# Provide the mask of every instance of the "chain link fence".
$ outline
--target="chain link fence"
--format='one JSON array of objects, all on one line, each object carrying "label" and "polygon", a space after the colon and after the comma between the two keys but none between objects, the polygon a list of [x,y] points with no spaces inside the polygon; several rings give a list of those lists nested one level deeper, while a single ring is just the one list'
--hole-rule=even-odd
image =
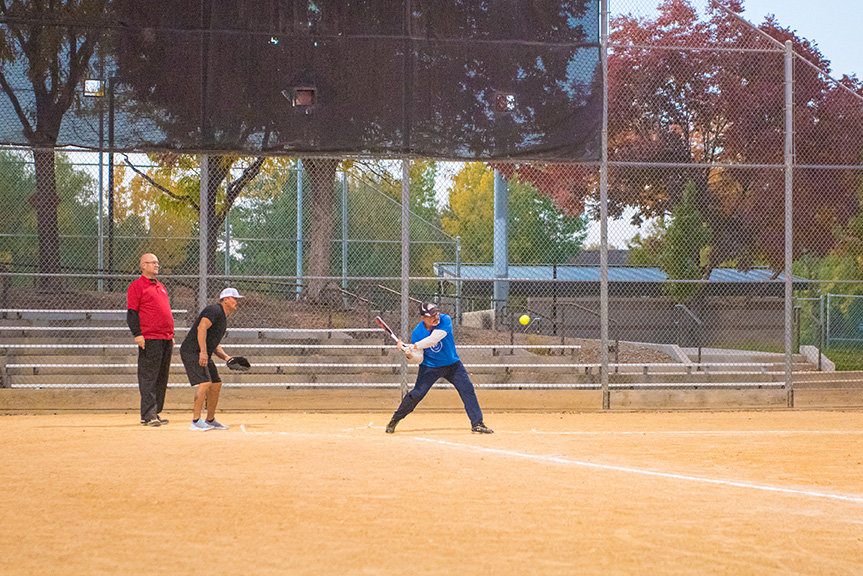
[{"label": "chain link fence", "polygon": [[[754,27],[716,3],[612,0],[607,48],[607,163],[492,159],[469,162],[426,157],[403,159],[377,155],[190,155],[174,151],[126,152],[8,146],[0,150],[0,309],[4,309],[4,340],[14,326],[123,326],[122,317],[96,322],[85,312],[65,318],[35,311],[125,310],[126,286],[139,275],[138,260],[144,252],[157,254],[179,326],[188,326],[202,306],[230,284],[248,297],[231,324],[250,330],[372,329],[374,316],[383,314],[398,333],[415,323],[414,303],[404,315],[404,301],[434,300],[455,319],[463,344],[512,344],[582,346],[580,362],[608,378],[627,364],[690,367],[676,385],[704,383],[699,374],[711,365],[737,366],[741,383],[759,382],[748,370],[775,372],[790,387],[791,371],[823,369],[822,352],[841,368],[856,368],[854,348],[863,342],[863,234],[860,198],[863,150],[863,89],[855,78],[831,79],[817,48],[770,19]],[[90,343],[83,332],[69,331],[68,342]],[[602,68],[597,66],[591,81],[603,85]],[[569,371],[569,383],[584,384]]]}]

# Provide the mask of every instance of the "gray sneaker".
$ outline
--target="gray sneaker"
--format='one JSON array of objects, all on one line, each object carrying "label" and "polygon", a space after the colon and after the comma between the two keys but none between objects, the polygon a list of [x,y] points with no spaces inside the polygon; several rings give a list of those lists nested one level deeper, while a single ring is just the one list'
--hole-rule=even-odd
[{"label": "gray sneaker", "polygon": [[202,418],[197,421],[193,421],[190,426],[188,430],[195,431],[205,431],[210,430],[214,428],[213,426],[207,423]]},{"label": "gray sneaker", "polygon": [[489,429],[483,422],[480,422],[473,426],[472,427],[472,432],[475,433],[488,434],[492,434],[493,430]]},{"label": "gray sneaker", "polygon": [[206,421],[206,424],[210,426],[212,429],[219,430],[225,430],[229,429],[229,426],[221,424],[216,420],[215,419],[210,421]]}]

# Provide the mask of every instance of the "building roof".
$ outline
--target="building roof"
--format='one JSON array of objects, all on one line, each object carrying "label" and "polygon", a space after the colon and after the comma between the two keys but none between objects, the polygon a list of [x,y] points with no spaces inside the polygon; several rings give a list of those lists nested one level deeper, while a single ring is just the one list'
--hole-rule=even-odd
[{"label": "building roof", "polygon": [[[569,260],[564,264],[575,266],[600,266],[600,250],[593,249],[583,250]],[[615,267],[626,266],[629,250],[623,249],[608,249],[608,267]]]},{"label": "building roof", "polygon": [[[567,282],[600,282],[600,266],[542,265],[508,265],[508,279],[519,281],[544,281],[557,280]],[[780,273],[774,278],[774,271],[763,268],[752,269],[746,272],[725,268],[713,269],[707,282],[712,283],[764,283],[779,284],[785,281],[784,273]],[[608,267],[608,282],[664,282],[669,281],[666,273],[656,267]],[[460,275],[461,280],[492,281],[496,279],[493,264],[461,264]],[[457,279],[455,263],[439,262],[434,264],[434,274],[444,280]],[[805,278],[793,276],[792,281],[799,284],[808,282]]]}]

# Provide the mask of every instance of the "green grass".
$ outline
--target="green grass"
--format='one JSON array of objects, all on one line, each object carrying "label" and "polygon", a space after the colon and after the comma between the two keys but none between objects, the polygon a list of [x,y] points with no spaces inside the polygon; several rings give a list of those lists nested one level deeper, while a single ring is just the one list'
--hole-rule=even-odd
[{"label": "green grass", "polygon": [[835,363],[837,372],[838,371],[863,370],[863,348],[857,347],[832,347],[828,350],[824,351],[825,356]]}]

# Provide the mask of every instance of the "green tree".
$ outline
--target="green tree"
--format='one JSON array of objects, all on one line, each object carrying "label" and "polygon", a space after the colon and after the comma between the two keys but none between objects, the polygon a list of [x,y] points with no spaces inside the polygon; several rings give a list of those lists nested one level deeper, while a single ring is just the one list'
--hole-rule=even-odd
[{"label": "green tree", "polygon": [[[514,264],[540,264],[561,263],[574,256],[582,249],[586,233],[587,223],[582,215],[570,216],[557,208],[549,197],[540,193],[533,184],[523,181],[515,174],[508,183],[509,220],[508,233],[509,261]],[[470,163],[454,177],[454,184],[449,196],[449,205],[441,219],[443,228],[451,236],[459,235],[462,239],[462,260],[466,262],[492,262],[493,256],[494,212],[493,171],[483,163]]]},{"label": "green tree", "polygon": [[409,167],[410,181],[409,193],[411,213],[432,225],[440,228],[440,216],[435,187],[436,181],[439,174],[438,162],[432,160],[412,160]]},{"label": "green tree", "polygon": [[[0,62],[9,66],[0,66],[0,87],[10,102],[21,125],[24,138],[33,150],[35,184],[28,202],[36,214],[39,243],[38,257],[41,286],[49,291],[62,285],[58,278],[46,275],[60,273],[61,261],[58,207],[61,201],[55,170],[55,152],[64,116],[73,104],[76,90],[89,70],[91,59],[104,31],[98,24],[103,19],[110,4],[109,0],[1,0],[0,7],[4,22],[0,29]],[[87,22],[82,26],[58,26],[57,22]],[[20,90],[20,82],[29,82],[33,92]]]},{"label": "green tree", "polygon": [[643,236],[640,232],[627,242],[627,265],[635,267],[660,267],[661,263],[660,259],[665,241],[666,229],[664,218],[658,220]]},{"label": "green tree", "polygon": [[[296,160],[284,158],[273,159],[273,164],[266,169],[248,186],[246,195],[232,208],[230,221],[233,239],[247,239],[231,249],[236,263],[232,268],[235,273],[255,275],[293,276],[296,268],[297,179],[299,174]],[[309,182],[304,180],[304,185],[308,190]]]},{"label": "green tree", "polygon": [[195,155],[153,154],[149,157],[157,164],[144,172],[127,160],[125,164],[162,194],[158,204],[169,212],[192,215],[193,221],[200,221],[202,212],[207,214],[207,244],[209,252],[207,259],[207,274],[217,274],[218,263],[215,257],[219,246],[218,240],[229,212],[246,187],[253,181],[267,164],[272,164],[273,160],[263,156],[251,157],[223,154],[209,156],[209,176],[204,206],[200,207],[200,157]]},{"label": "green tree", "polygon": [[[660,264],[670,280],[675,279],[698,280],[707,272],[707,248],[711,239],[711,232],[704,222],[696,205],[696,188],[694,182],[689,181],[685,184],[681,201],[671,213],[671,221],[667,226],[664,240],[659,257]],[[690,301],[699,291],[700,285],[696,283],[679,283],[669,282],[663,289],[667,296],[676,302],[683,303]]]},{"label": "green tree", "polygon": [[558,209],[550,197],[541,193],[533,184],[522,181],[517,174],[508,183],[508,195],[510,219],[509,228],[509,261],[515,264],[560,264],[577,255],[582,249],[587,233],[587,221],[582,215],[571,216]]},{"label": "green tree", "polygon": [[449,195],[449,202],[441,218],[442,226],[445,232],[452,236],[461,236],[462,255],[462,262],[491,262],[493,258],[493,226],[494,222],[493,171],[482,163],[474,162],[466,164],[453,178],[453,185]]},{"label": "green tree", "polygon": [[[58,234],[68,238],[60,255],[62,266],[85,272],[96,270],[98,249],[96,244],[97,228],[97,208],[98,204],[96,183],[90,174],[76,168],[65,154],[58,153],[56,157],[55,181],[60,201],[57,214]],[[11,235],[4,238],[0,247],[0,261],[8,261],[26,272],[34,272],[27,265],[37,260],[38,252],[38,222],[37,215],[30,207],[27,200],[31,197],[36,186],[36,180],[30,155],[3,150],[0,154],[0,173],[3,177],[0,181],[0,230]]]},{"label": "green tree", "polygon": [[27,268],[29,264],[38,261],[38,240],[34,241],[33,236],[36,232],[36,214],[29,206],[27,200],[35,188],[35,181],[32,164],[29,154],[7,151],[0,151],[0,172],[3,176],[0,180],[0,231],[5,235],[0,238],[0,262],[10,262],[16,269],[26,272],[34,272],[38,270]]}]

